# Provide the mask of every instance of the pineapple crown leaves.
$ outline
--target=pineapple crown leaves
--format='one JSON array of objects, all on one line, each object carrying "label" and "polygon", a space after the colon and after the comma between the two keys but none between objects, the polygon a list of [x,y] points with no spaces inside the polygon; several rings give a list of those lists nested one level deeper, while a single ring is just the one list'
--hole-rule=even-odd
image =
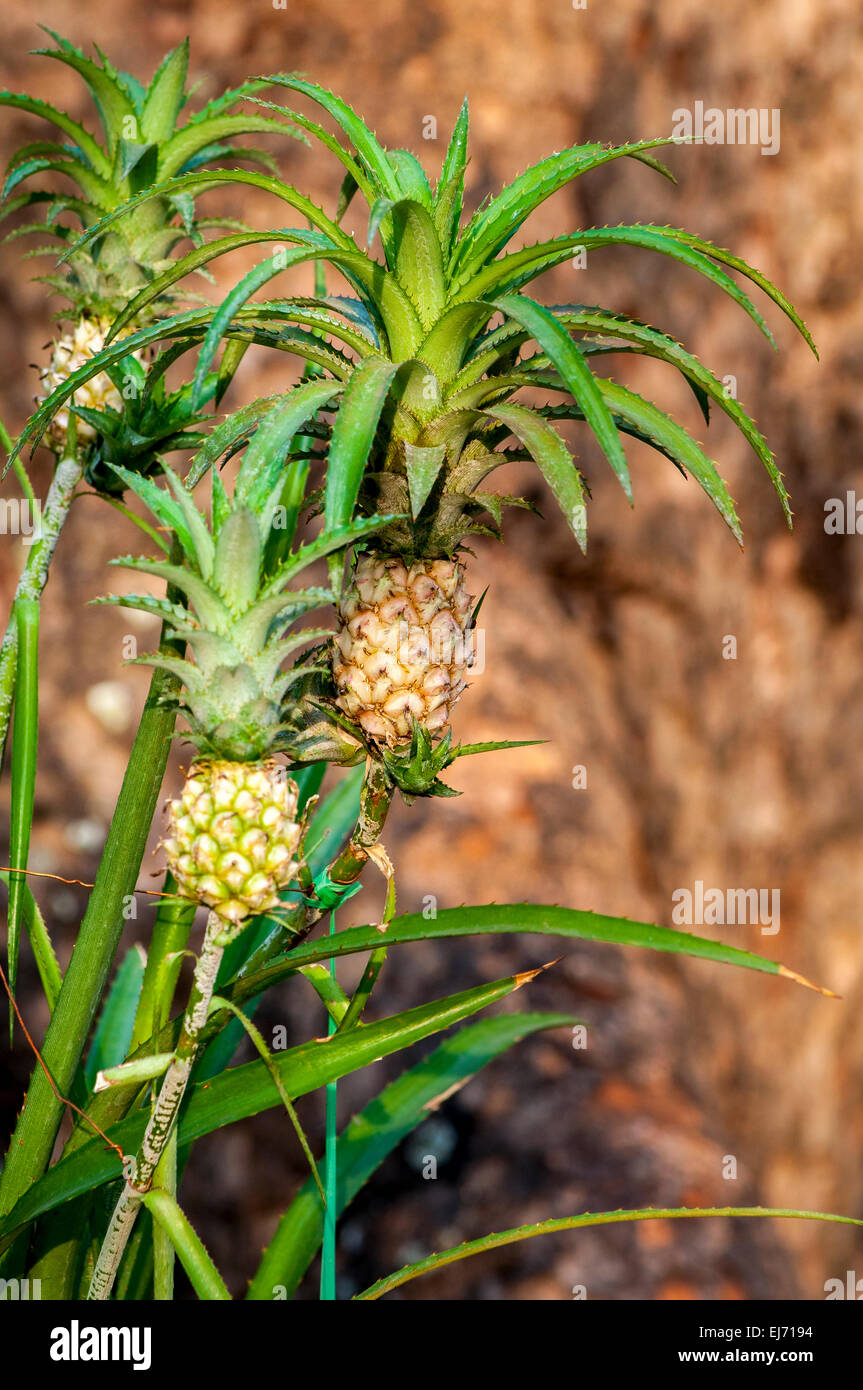
[{"label": "pineapple crown leaves", "polygon": [[494,751],[536,745],[544,740],[496,741],[452,746],[452,735],[450,729],[435,743],[430,732],[412,719],[412,735],[409,749],[402,752],[384,749],[380,755],[387,773],[408,802],[419,796],[454,797],[462,794],[440,780],[440,774],[460,757]]},{"label": "pineapple crown leaves", "polygon": [[300,616],[334,602],[335,594],[328,588],[293,589],[287,586],[313,563],[362,539],[387,522],[383,518],[365,519],[326,529],[316,539],[292,549],[299,507],[290,502],[306,472],[298,460],[285,469],[274,428],[278,423],[289,438],[292,427],[281,402],[245,454],[230,499],[216,470],[211,471],[212,503],[209,518],[199,509],[189,488],[164,464],[165,487],[120,465],[111,465],[121,481],[143,501],[158,523],[174,538],[174,549],[160,540],[165,559],[122,557],[115,564],[164,579],[183,601],[146,595],[111,595],[95,601],[146,611],[168,624],[167,641],[187,645],[194,660],[162,651],[135,660],[171,672],[182,681],[185,693],[176,701],[189,723],[191,740],[204,755],[242,761],[257,760],[275,751],[291,752],[296,722],[285,717],[289,691],[320,668],[304,656],[284,670],[286,658],[331,634],[327,627],[290,628]]},{"label": "pineapple crown leaves", "polygon": [[[0,105],[26,111],[51,123],[66,139],[65,144],[44,140],[24,146],[11,157],[2,193],[3,215],[39,203],[49,203],[45,221],[25,228],[68,243],[72,229],[56,220],[62,212],[72,213],[84,230],[93,227],[150,186],[185,175],[205,165],[215,169],[226,159],[248,161],[270,168],[273,162],[266,152],[235,145],[237,135],[275,132],[305,139],[301,131],[271,117],[230,109],[259,90],[263,84],[254,80],[223,94],[183,124],[179,123],[190,94],[186,87],[189,53],[188,38],[165,56],[147,87],[130,74],[118,71],[97,47],[95,61],[58,34],[46,29],[56,46],[35,51],[76,70],[88,89],[102,127],[101,141],[68,113],[26,93],[0,92]],[[165,266],[176,244],[185,238],[201,243],[192,193],[178,184],[166,198],[144,203],[86,248],[74,245],[65,274],[43,277],[80,312],[112,315]],[[74,197],[38,188],[11,197],[12,193],[32,177],[46,173],[63,175],[77,187]]]},{"label": "pineapple crown leaves", "polygon": [[[653,151],[682,141],[675,137],[611,146],[589,143],[554,153],[528,169],[462,223],[468,131],[467,102],[461,109],[434,187],[410,151],[388,151],[346,102],[302,77],[280,74],[263,81],[311,100],[334,122],[343,141],[290,108],[267,102],[334,154],[344,169],[337,219],[357,192],[369,206],[368,244],[379,237],[384,260],[373,258],[290,186],[273,181],[269,190],[306,215],[314,231],[278,234],[296,248],[264,260],[237,285],[213,317],[199,356],[198,375],[202,381],[223,336],[231,337],[241,313],[268,328],[281,319],[286,336],[278,345],[320,365],[344,385],[334,415],[352,408],[351,375],[368,376],[368,359],[386,361],[394,368],[381,411],[369,397],[368,420],[375,419],[358,496],[360,509],[408,512],[409,520],[380,535],[379,543],[405,554],[450,554],[471,534],[486,532],[509,500],[477,489],[493,468],[513,457],[534,459],[582,546],[586,540],[585,483],[549,409],[524,406],[513,399],[522,388],[538,386],[564,395],[567,419],[584,421],[631,501],[632,489],[622,438],[646,442],[699,481],[739,541],[740,525],[726,486],[702,446],[666,413],[594,373],[590,359],[616,352],[653,356],[678,370],[691,388],[706,420],[713,402],[737,424],[770,476],[790,525],[788,496],[769,448],[749,415],[708,369],[674,339],[636,319],[591,306],[544,306],[522,291],[537,276],[570,258],[574,252],[627,244],[658,253],[696,272],[733,299],[772,342],[769,328],[731,272],[757,285],[791,321],[815,352],[815,345],[796,309],[765,275],[732,253],[680,228],[638,224],[586,229],[512,251],[508,245],[533,211],[572,180],[618,158],[631,158],[672,179]],[[354,297],[289,299],[257,305],[252,297],[282,270],[306,260],[332,265],[349,284]],[[173,282],[200,264],[193,252],[166,272]],[[207,247],[208,260],[242,243],[243,233]],[[305,339],[297,330],[315,307],[323,317]],[[321,333],[332,343],[336,364],[323,363]],[[265,239],[257,232],[245,244]]]},{"label": "pineapple crown leaves", "polygon": [[[106,405],[97,410],[75,404],[73,414],[93,427],[96,438],[88,454],[85,476],[89,484],[104,495],[122,495],[126,486],[123,473],[113,466],[120,464],[145,478],[162,470],[162,454],[202,446],[208,437],[204,430],[211,417],[203,416],[189,384],[168,391],[166,383],[166,370],[189,348],[189,344],[181,342],[158,354],[146,370],[134,355],[109,363],[105,369],[122,400],[122,410]],[[220,381],[217,373],[209,373],[203,403],[208,404],[219,391]]]},{"label": "pineapple crown leaves", "polygon": [[[114,319],[105,347],[59,384],[35,412],[16,442],[15,458],[25,445],[35,448],[55,414],[81,386],[131,352],[145,349],[161,339],[181,338],[189,348],[203,339],[202,359],[193,381],[191,401],[193,410],[202,408],[208,398],[213,374],[207,368],[223,335],[230,339],[216,374],[216,400],[224,394],[246,348],[253,343],[297,354],[338,381],[349,377],[354,366],[351,358],[328,344],[323,332],[340,337],[354,352],[370,352],[376,345],[375,328],[355,312],[352,302],[314,298],[297,301],[292,318],[296,327],[284,326],[284,301],[248,307],[241,302],[219,322],[214,336],[212,308],[188,310],[134,329],[135,322],[147,319],[152,301],[171,295],[178,276],[167,270],[150,281]],[[352,242],[309,200],[274,178],[243,170],[217,172],[187,175],[144,193],[91,228],[61,259],[61,264],[127,214],[130,207],[141,207],[158,193],[174,195],[180,187],[197,191],[231,181],[280,192],[314,219],[318,216],[351,246]],[[279,252],[273,260],[287,264],[320,256],[325,238],[314,244],[314,232],[286,229],[280,232],[234,234],[197,249],[184,260],[184,269],[199,269],[221,252],[257,241],[296,241],[300,249],[294,253]],[[118,334],[124,334],[122,349],[117,343]]]},{"label": "pineapple crown leaves", "polygon": [[[169,394],[162,379],[169,365],[205,337],[212,309],[197,307],[155,322],[108,342],[107,346],[66,377],[32,414],[0,472],[0,479],[25,447],[36,448],[53,418],[91,378],[105,371],[117,382],[128,411],[137,401],[141,409],[131,426],[135,433],[144,433],[163,451],[199,442],[187,433],[180,437],[177,428],[184,420],[201,425],[197,414],[210,397],[221,398],[248,344],[278,347],[285,330],[271,330],[248,321],[249,316],[241,313],[217,372],[207,374],[200,392],[191,383]],[[172,344],[151,363],[143,390],[136,389],[139,378],[132,354],[149,350],[162,340]],[[115,492],[117,475],[105,476],[104,469],[98,485]],[[100,410],[98,417],[100,429],[114,418]],[[334,356],[322,346],[324,361],[331,362]],[[331,382],[331,395],[341,389],[336,382]],[[349,375],[351,365],[345,360],[345,375]],[[223,437],[215,430],[213,438]],[[261,403],[254,403],[260,414]]]}]

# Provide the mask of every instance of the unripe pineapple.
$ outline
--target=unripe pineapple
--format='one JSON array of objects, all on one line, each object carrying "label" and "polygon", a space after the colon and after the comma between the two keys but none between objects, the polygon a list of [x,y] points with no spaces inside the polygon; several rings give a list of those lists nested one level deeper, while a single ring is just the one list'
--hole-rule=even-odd
[{"label": "unripe pineapple", "polygon": [[[81,315],[72,331],[55,341],[49,365],[40,373],[45,399],[74,372],[104,348],[106,337],[110,329],[110,319]],[[121,412],[123,403],[120,393],[106,372],[100,372],[78,388],[73,399],[75,405],[95,410],[110,408]],[[65,406],[54,416],[48,431],[48,436],[59,453],[65,448],[69,423],[69,410]],[[97,436],[95,429],[84,419],[80,417],[76,421],[78,439],[91,443]]]},{"label": "unripe pineapple", "polygon": [[454,706],[466,686],[466,675],[473,661],[470,621],[472,598],[465,588],[463,563],[455,559],[416,560],[408,566],[401,558],[369,554],[359,557],[352,581],[340,602],[341,627],[336,637],[333,673],[339,693],[338,703],[346,715],[360,724],[368,735],[391,746],[411,739],[412,721],[431,732],[446,726]]},{"label": "unripe pineapple", "polygon": [[201,760],[192,767],[180,797],[170,805],[170,835],[163,843],[168,863],[182,893],[208,906],[226,921],[236,925],[247,916],[271,910],[279,903],[279,892],[297,876],[300,827],[296,819],[298,788],[274,759],[253,763],[241,763],[218,760]]},{"label": "unripe pineapple", "polygon": [[215,911],[231,929],[239,929],[249,916],[273,909],[298,872],[301,829],[297,816],[298,788],[273,754],[297,755],[296,711],[286,697],[294,686],[319,669],[302,660],[285,670],[284,662],[301,647],[331,635],[329,629],[288,630],[299,615],[333,601],[331,590],[288,588],[288,581],[316,559],[354,539],[356,527],[275,559],[268,547],[281,489],[282,459],[254,458],[247,475],[240,469],[233,499],[229,499],[215,473],[212,521],[197,509],[191,493],[170,469],[164,468],[169,488],[162,490],[117,465],[113,469],[175,534],[185,562],[124,558],[114,563],[162,577],[185,597],[188,607],[151,595],[114,595],[96,601],[145,610],[170,623],[170,637],[188,645],[194,661],[163,651],[137,660],[179,676],[185,690],[175,700],[190,727],[184,735],[200,750],[179,798],[170,805],[170,832],[162,844],[181,892]]}]

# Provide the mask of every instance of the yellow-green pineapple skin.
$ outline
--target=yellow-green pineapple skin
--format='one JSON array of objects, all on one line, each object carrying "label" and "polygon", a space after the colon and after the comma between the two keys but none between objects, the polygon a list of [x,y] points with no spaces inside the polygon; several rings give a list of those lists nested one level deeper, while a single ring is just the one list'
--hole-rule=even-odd
[{"label": "yellow-green pineapple skin", "polygon": [[402,558],[372,554],[361,556],[340,605],[341,627],[336,637],[333,670],[342,712],[361,725],[369,736],[392,747],[410,740],[413,720],[431,732],[443,730],[466,684],[467,673],[474,660],[470,624],[472,598],[466,589],[463,563],[452,558],[420,559],[408,565]]},{"label": "yellow-green pineapple skin", "polygon": [[[67,380],[70,375],[103,349],[111,324],[109,319],[81,315],[72,330],[55,341],[49,365],[40,372],[45,398]],[[82,385],[75,393],[74,400],[76,405],[95,410],[110,407],[119,411],[123,408],[122,396],[106,372],[100,372]],[[48,430],[48,437],[56,448],[62,451],[66,444],[69,422],[69,409],[63,406],[55,415]],[[76,422],[78,439],[91,443],[96,437],[96,432],[89,423],[79,418]]]},{"label": "yellow-green pineapple skin", "polygon": [[205,759],[193,764],[179,798],[170,804],[170,834],[163,842],[167,860],[181,893],[206,905],[227,922],[237,925],[248,916],[274,909],[279,903],[279,893],[297,876],[301,828],[296,818],[298,788],[275,759],[246,763]]}]

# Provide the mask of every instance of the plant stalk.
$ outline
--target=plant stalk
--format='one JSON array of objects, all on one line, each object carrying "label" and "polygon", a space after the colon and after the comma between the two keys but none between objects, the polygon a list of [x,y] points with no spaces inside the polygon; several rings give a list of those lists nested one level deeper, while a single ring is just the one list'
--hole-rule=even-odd
[{"label": "plant stalk", "polygon": [[[326,1157],[324,1211],[324,1221],[320,1283],[320,1301],[336,1301],[336,1221],[337,1199],[337,1117],[338,1089],[336,1081],[326,1085],[325,1102],[325,1149]],[[328,1020],[328,1036],[333,1036],[338,1027],[331,1014]],[[330,918],[329,936],[334,935],[336,913],[332,912]],[[329,964],[330,976],[335,980],[335,957],[331,957]]]},{"label": "plant stalk", "polygon": [[[153,1296],[155,1301],[172,1301],[174,1296],[174,1282],[175,1250],[170,1238],[161,1223],[154,1221],[152,1234],[154,1265],[154,1279]],[[170,1134],[156,1172],[156,1185],[176,1200],[178,1173],[177,1130],[176,1125]]]},{"label": "plant stalk", "polygon": [[[16,457],[12,466],[26,497],[29,501],[35,514],[37,505],[33,488],[20,455]],[[8,456],[13,452],[14,442],[4,423],[0,419],[0,445]]]},{"label": "plant stalk", "polygon": [[196,967],[181,1034],[173,1059],[163,1081],[135,1163],[134,1175],[127,1179],[110,1221],[93,1275],[88,1296],[89,1300],[105,1300],[109,1298],[121,1259],[145,1195],[151,1187],[154,1174],[173,1130],[190,1075],[201,1031],[206,1021],[224,949],[220,939],[227,926],[215,912],[209,913],[201,954]]},{"label": "plant stalk", "polygon": [[[16,589],[15,599],[36,600],[40,598],[48,579],[50,566],[60,533],[68,515],[76,488],[82,477],[84,465],[77,457],[59,459],[47,496],[44,508],[36,520],[37,537],[31,546]],[[14,608],[0,647],[0,766],[3,760],[13,707],[17,660],[17,631]]]},{"label": "plant stalk", "polygon": [[38,652],[40,605],[33,599],[16,599],[13,612],[17,629],[17,655],[14,705],[15,713],[12,744],[11,799],[9,842],[9,896],[7,946],[9,989],[9,1034],[11,1047],[14,1037],[14,999],[17,976],[21,923],[26,885],[24,874],[27,867],[33,818],[38,744]]},{"label": "plant stalk", "polygon": [[63,1096],[68,1095],[125,925],[123,914],[124,902],[134,891],[168,757],[175,715],[161,700],[178,689],[177,679],[166,672],[155,671],[94,885],[44,1042],[42,1058],[56,1085],[56,1092],[41,1066],[35,1069],[0,1180],[0,1211],[6,1213],[47,1167],[63,1111]]},{"label": "plant stalk", "polygon": [[[358,879],[369,857],[367,851],[378,843],[391,805],[394,788],[382,764],[370,758],[367,762],[366,771],[361,793],[359,815],[353,835],[345,848],[329,867],[328,872],[331,881],[340,886],[349,886]],[[318,920],[321,915],[319,910],[314,920]]]}]

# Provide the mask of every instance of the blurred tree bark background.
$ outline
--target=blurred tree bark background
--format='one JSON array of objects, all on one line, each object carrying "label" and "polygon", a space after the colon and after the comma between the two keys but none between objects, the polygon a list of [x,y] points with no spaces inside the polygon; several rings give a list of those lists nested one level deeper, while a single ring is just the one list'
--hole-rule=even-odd
[{"label": "blurred tree bark background", "polygon": [[[484,590],[485,665],[456,714],[457,737],[545,739],[543,745],[459,764],[451,777],[463,798],[399,808],[385,840],[398,868],[400,908],[530,898],[670,923],[674,889],[705,886],[780,889],[781,930],[769,936],[753,925],[715,928],[725,939],[779,959],[843,994],[835,1003],[776,979],[591,946],[567,950],[518,1005],[569,1009],[590,1024],[586,1051],[559,1033],[528,1042],[466,1088],[385,1165],[342,1228],[342,1294],[429,1250],[524,1220],[623,1206],[762,1202],[860,1214],[863,1206],[863,791],[857,730],[863,727],[862,538],[824,533],[824,502],[858,486],[861,446],[860,128],[863,117],[863,17],[855,0],[592,1],[446,0],[377,0],[369,5],[274,3],[5,0],[2,85],[36,93],[92,122],[74,73],[29,54],[43,23],[143,76],[188,32],[201,101],[249,75],[297,68],[355,104],[387,145],[413,147],[435,174],[463,96],[472,102],[469,207],[547,152],[584,140],[620,141],[670,133],[676,108],[704,106],[779,109],[782,148],[713,144],[670,151],[678,188],[624,160],[585,178],[544,205],[526,230],[531,241],[589,225],[641,220],[684,226],[740,253],[775,280],[800,308],[821,350],[820,366],[777,310],[764,309],[781,349],[778,356],[722,293],[664,258],[620,249],[592,253],[584,270],[565,265],[540,286],[549,300],[603,303],[681,336],[736,392],[767,434],[790,489],[797,524],[789,535],[768,480],[724,416],[700,431],[694,406],[660,363],[616,363],[634,388],[654,391],[705,443],[732,485],[748,542],[742,555],[701,493],[655,455],[633,444],[634,511],[583,432],[576,440],[593,492],[586,560],[529,472],[514,470],[506,490],[524,490],[548,515],[512,514],[503,551],[491,542],[477,546],[471,588]],[[85,608],[88,599],[122,581],[104,562],[138,544],[123,518],[84,498],[64,535],[44,607],[40,765],[32,867],[70,877],[91,878],[121,777],[146,677],[120,666],[125,617]],[[861,1266],[859,1236],[807,1223],[654,1223],[543,1239],[464,1264],[403,1290],[405,1297],[568,1299],[583,1284],[589,1298],[823,1298],[824,1279]],[[200,1144],[184,1188],[185,1204],[238,1295],[304,1170],[288,1121],[274,1111]],[[379,1015],[545,958],[532,938],[430,945],[392,953],[375,999]],[[52,328],[44,288],[29,281],[18,241],[1,248],[0,402],[8,426],[18,430],[29,411]],[[332,209],[339,189],[336,164],[288,139],[273,149],[283,175]],[[47,880],[36,888],[67,960],[85,895]],[[295,983],[261,1017],[299,1039],[324,1025]],[[230,405],[280,387],[284,368],[263,354],[248,353]],[[284,214],[247,190],[227,197],[228,210],[263,228]],[[22,1048],[2,1086],[4,1131],[14,1115],[31,1061]],[[342,1086],[346,1117],[397,1068],[380,1066]],[[42,137],[38,121],[5,113],[2,150]],[[0,550],[0,587],[8,603],[23,551],[10,536]],[[344,918],[369,921],[380,895],[373,882]],[[146,943],[153,910],[143,904],[126,937]],[[322,1106],[313,1100],[300,1113],[319,1146]],[[241,254],[219,272],[222,286],[248,266]],[[438,1180],[422,1179],[422,1155],[438,1155]],[[46,486],[48,455],[33,460],[38,492]],[[34,990],[30,1019],[43,1027]]]}]

